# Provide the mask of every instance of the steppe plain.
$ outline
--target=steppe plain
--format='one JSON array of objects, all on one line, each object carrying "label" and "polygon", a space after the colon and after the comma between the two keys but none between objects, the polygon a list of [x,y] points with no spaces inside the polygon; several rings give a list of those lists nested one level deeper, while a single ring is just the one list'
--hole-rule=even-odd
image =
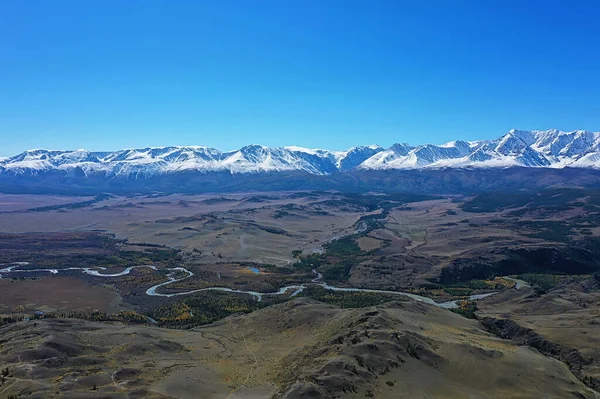
[{"label": "steppe plain", "polygon": [[[5,325],[0,328],[0,367],[8,369],[0,387],[0,397],[146,397],[169,398],[300,397],[459,398],[599,397],[598,330],[600,283],[595,255],[600,232],[598,195],[588,190],[556,190],[551,193],[460,196],[326,192],[281,192],[204,195],[161,195],[76,197],[0,194],[0,269],[18,265],[14,270],[0,271],[0,311]],[[319,286],[322,281],[334,287],[409,292],[442,302],[495,292],[482,300],[462,302],[455,312],[402,296],[374,292],[332,291]],[[217,287],[262,293],[300,284],[306,289],[257,299],[250,294],[215,291],[187,292],[203,288]],[[156,290],[165,296],[146,295],[148,289],[171,279],[177,280]],[[98,271],[101,275],[82,273],[82,268]]]}]

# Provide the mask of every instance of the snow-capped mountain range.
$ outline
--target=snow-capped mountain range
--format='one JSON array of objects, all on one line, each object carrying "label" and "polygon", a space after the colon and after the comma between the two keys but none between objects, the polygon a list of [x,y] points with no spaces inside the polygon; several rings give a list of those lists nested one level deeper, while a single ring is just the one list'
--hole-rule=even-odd
[{"label": "snow-capped mountain range", "polygon": [[291,146],[279,148],[271,148],[258,145],[249,145],[236,151],[224,152],[212,148],[197,146],[180,146],[121,150],[113,152],[91,152],[84,150],[67,151],[38,149],[26,151],[15,156],[0,159],[0,174],[21,175],[36,175],[44,172],[53,171],[90,175],[133,177],[161,175],[178,172],[228,172],[232,174],[271,172],[300,171],[315,175],[327,175],[340,171],[366,170],[468,168],[501,168],[514,166],[544,168],[600,168],[600,133],[581,130],[566,132],[556,130],[536,131],[512,130],[497,139],[477,141],[454,141],[441,145],[428,144],[413,146],[406,144],[395,144],[386,149],[376,145],[354,147],[346,151],[332,151]]}]

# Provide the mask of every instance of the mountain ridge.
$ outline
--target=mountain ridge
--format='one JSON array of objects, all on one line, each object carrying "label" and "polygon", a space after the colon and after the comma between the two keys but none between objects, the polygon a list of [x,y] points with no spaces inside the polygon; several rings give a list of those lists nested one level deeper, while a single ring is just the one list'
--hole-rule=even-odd
[{"label": "mountain ridge", "polygon": [[217,149],[204,146],[175,146],[134,148],[115,151],[59,150],[34,149],[9,157],[0,158],[0,173],[33,175],[52,170],[58,170],[86,175],[99,174],[107,176],[148,176],[187,171],[208,172],[228,172],[233,174],[300,171],[315,175],[327,175],[340,171],[368,170],[468,168],[501,168],[517,166],[526,167],[558,168],[571,167],[600,169],[600,133],[581,130],[566,132],[555,129],[530,131],[513,129],[496,139],[473,141],[456,140],[440,145],[427,144],[412,146],[405,143],[397,143],[387,148],[376,145],[355,146],[345,151],[335,151],[294,146],[270,147],[254,144],[245,146],[237,150],[223,152]]}]

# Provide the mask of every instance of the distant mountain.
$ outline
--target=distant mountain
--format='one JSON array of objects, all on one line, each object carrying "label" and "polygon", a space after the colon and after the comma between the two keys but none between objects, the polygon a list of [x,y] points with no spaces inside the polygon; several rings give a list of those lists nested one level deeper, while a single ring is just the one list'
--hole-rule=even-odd
[{"label": "distant mountain", "polygon": [[560,168],[568,166],[600,168],[600,133],[585,131],[562,132],[557,130],[535,131],[512,130],[498,139],[468,142],[459,140],[440,145],[429,144],[414,146],[406,144],[395,144],[387,149],[375,145],[355,147],[345,152],[310,149],[292,146],[280,148],[273,148],[257,145],[246,146],[236,151],[224,152],[212,148],[196,146],[131,149],[110,152],[30,150],[12,157],[0,159],[0,173],[35,174],[53,169],[62,170],[80,169],[85,174],[101,173],[107,176],[131,175],[144,176],[184,171],[195,171],[206,172],[225,171],[235,174],[268,172],[301,171],[316,175],[325,175],[340,171],[363,170],[480,167],[508,167],[512,166]]},{"label": "distant mountain", "polygon": [[[14,156],[0,159],[0,191],[9,186],[45,187],[52,185],[64,187],[73,186],[118,187],[122,189],[142,185],[147,192],[158,181],[171,184],[168,178],[173,177],[179,184],[188,185],[190,181],[209,182],[219,188],[218,182],[232,178],[253,175],[252,181],[266,181],[258,176],[286,173],[301,176],[337,176],[335,180],[351,181],[355,177],[371,171],[466,170],[494,170],[512,167],[552,169],[575,168],[593,170],[600,170],[600,134],[583,130],[567,132],[557,130],[537,131],[512,130],[495,140],[468,141],[454,141],[441,145],[429,144],[414,146],[403,143],[395,144],[386,149],[376,145],[354,147],[346,151],[333,151],[292,146],[273,148],[257,145],[249,145],[235,151],[225,152],[202,146],[181,146],[129,149],[112,152],[90,152],[82,149],[73,151],[39,149],[26,151]],[[284,184],[273,180],[268,187]]]}]

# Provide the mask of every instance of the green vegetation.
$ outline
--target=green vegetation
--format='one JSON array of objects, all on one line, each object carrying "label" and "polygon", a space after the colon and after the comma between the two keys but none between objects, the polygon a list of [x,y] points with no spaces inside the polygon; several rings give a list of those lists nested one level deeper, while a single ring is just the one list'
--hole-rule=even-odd
[{"label": "green vegetation", "polygon": [[438,199],[441,197],[426,195],[406,193],[394,193],[378,195],[372,194],[350,193],[341,193],[337,199],[326,200],[313,203],[315,205],[334,207],[351,211],[358,211],[371,212],[376,210],[397,207],[407,203]]},{"label": "green vegetation", "polygon": [[391,210],[399,207],[406,203],[434,199],[438,197],[398,193],[394,194],[380,195],[344,193],[339,198],[317,202],[311,205],[351,208],[357,211],[372,212],[380,209],[379,213],[364,215],[355,223],[354,227],[357,232],[332,241],[324,245],[324,254],[318,254],[302,255],[300,251],[293,251],[292,256],[298,260],[294,265],[294,269],[306,271],[316,269],[321,272],[325,281],[342,283],[347,280],[353,267],[368,256],[369,252],[362,251],[357,243],[358,238],[365,237],[374,230],[384,228],[382,220],[388,217]]},{"label": "green vegetation", "polygon": [[535,289],[537,287],[539,292],[544,293],[549,291],[553,289],[562,283],[569,281],[582,281],[590,277],[589,275],[563,275],[543,274],[539,274],[527,273],[516,276],[518,278],[527,282],[532,285]]},{"label": "green vegetation", "polygon": [[118,322],[140,324],[145,324],[149,323],[148,317],[132,311],[123,311],[113,314],[98,311],[90,312],[79,312],[73,311],[71,312],[52,312],[41,314],[36,314],[31,318],[32,320],[47,319],[80,319],[98,322]]},{"label": "green vegetation", "polygon": [[295,258],[300,258],[301,254],[302,254],[302,250],[293,250],[292,253],[292,257]]},{"label": "green vegetation", "polygon": [[110,236],[96,233],[64,233],[0,234],[0,251],[3,257],[3,262],[30,262],[33,268],[61,268],[76,265],[80,267],[125,267],[152,264],[163,267],[173,267],[179,265],[182,259],[178,250],[152,244],[148,245],[139,243],[129,245],[126,241],[117,240]]},{"label": "green vegetation", "polygon": [[[512,216],[522,216],[528,211],[562,211],[572,209],[579,206],[584,206],[591,207],[596,210],[600,203],[600,190],[561,188],[559,189],[550,189],[531,192],[497,192],[477,194],[472,198],[464,202],[460,207],[467,212],[496,212],[513,208],[525,208],[525,210],[516,210],[512,212]],[[584,202],[579,201],[583,198],[587,199]]]},{"label": "green vegetation", "polygon": [[156,320],[158,325],[168,327],[179,327],[188,328],[211,323],[233,314],[240,313],[249,313],[255,310],[269,306],[273,304],[283,302],[286,298],[276,297],[264,297],[262,301],[258,301],[253,297],[249,295],[237,295],[229,293],[213,291],[215,292],[203,292],[183,298],[181,301],[157,307],[153,309],[149,312],[149,316]]},{"label": "green vegetation", "polygon": [[293,265],[294,269],[301,271],[310,271],[314,269],[317,269],[326,263],[325,256],[319,253],[314,253],[307,255],[298,255],[298,261]]},{"label": "green vegetation", "polygon": [[467,318],[472,319],[477,319],[476,313],[475,313],[478,309],[476,302],[467,300],[463,300],[458,303],[458,307],[450,309],[453,312],[461,315]]},{"label": "green vegetation", "polygon": [[343,258],[351,256],[360,254],[362,252],[359,247],[354,236],[348,236],[329,242],[322,247],[325,249],[328,256],[331,256]]},{"label": "green vegetation", "polygon": [[457,296],[461,297],[471,295],[473,291],[472,289],[467,287],[451,286],[447,286],[442,288],[444,292],[445,292],[453,296]]},{"label": "green vegetation", "polygon": [[41,212],[57,210],[76,209],[87,207],[101,201],[111,198],[112,196],[108,194],[100,194],[91,200],[71,203],[63,204],[59,204],[55,205],[38,207],[27,209],[28,212]]},{"label": "green vegetation", "polygon": [[567,242],[571,240],[571,235],[574,234],[573,228],[574,227],[567,222],[561,221],[521,221],[516,223],[518,227],[535,231],[525,235],[535,238],[540,238],[548,241],[563,242]]},{"label": "green vegetation", "polygon": [[486,280],[474,279],[440,286],[444,292],[453,296],[463,296],[461,297],[472,295],[476,291],[489,291],[491,290],[496,291],[512,287],[516,284],[509,280],[499,277],[495,277],[497,278]]},{"label": "green vegetation", "polygon": [[21,315],[10,315],[6,316],[0,316],[0,326],[10,324],[21,321],[25,318]]},{"label": "green vegetation", "polygon": [[532,196],[530,193],[501,193],[496,192],[492,193],[484,193],[476,195],[472,198],[462,203],[460,207],[463,211],[475,213],[486,212],[497,212],[506,209],[524,206],[531,202]]},{"label": "green vegetation", "polygon": [[273,218],[277,219],[282,218],[285,216],[291,215],[290,214],[290,213],[284,210],[276,210],[272,215]]},{"label": "green vegetation", "polygon": [[528,274],[573,275],[589,275],[600,270],[600,264],[596,261],[600,255],[599,239],[595,237],[587,237],[576,241],[569,241],[567,245],[543,246],[516,248],[499,248],[496,252],[494,257],[486,258],[458,258],[450,265],[442,269],[438,283],[444,285],[453,285],[459,283],[464,283],[471,280],[485,280],[500,276]]},{"label": "green vegetation", "polygon": [[232,202],[236,202],[237,200],[224,197],[219,197],[217,198],[209,198],[202,201],[204,203],[208,205],[212,205],[222,203]]},{"label": "green vegetation", "polygon": [[315,253],[304,256],[294,250],[293,254],[298,260],[293,266],[295,270],[302,271],[308,271],[318,269],[322,274],[325,281],[336,282],[342,282],[346,281],[350,274],[351,269],[357,262],[356,258],[364,253],[356,243],[356,236],[352,235],[336,240],[331,241],[323,246],[325,250],[325,254]]},{"label": "green vegetation", "polygon": [[350,272],[355,263],[350,260],[345,260],[338,263],[330,265],[325,265],[320,269],[324,279],[327,281],[340,282],[346,281],[350,274]]},{"label": "green vegetation", "polygon": [[[496,212],[513,209],[502,216],[491,219],[489,223],[499,224],[506,228],[517,231],[526,236],[552,242],[571,243],[579,236],[592,236],[593,234],[589,227],[600,226],[600,206],[600,191],[596,190],[572,189],[553,189],[538,192],[502,193],[493,193],[479,194],[462,204],[462,209],[468,212]],[[580,212],[565,220],[545,220],[545,218],[559,212],[579,208]]]},{"label": "green vegetation", "polygon": [[264,195],[254,195],[249,197],[248,196],[245,200],[246,202],[255,203],[259,203],[271,200],[273,200],[277,199],[276,197]]},{"label": "green vegetation", "polygon": [[330,291],[318,286],[310,286],[303,290],[302,295],[315,300],[344,308],[358,308],[378,305],[386,302],[402,300],[402,298],[397,295],[383,294],[376,293],[356,292]]}]

